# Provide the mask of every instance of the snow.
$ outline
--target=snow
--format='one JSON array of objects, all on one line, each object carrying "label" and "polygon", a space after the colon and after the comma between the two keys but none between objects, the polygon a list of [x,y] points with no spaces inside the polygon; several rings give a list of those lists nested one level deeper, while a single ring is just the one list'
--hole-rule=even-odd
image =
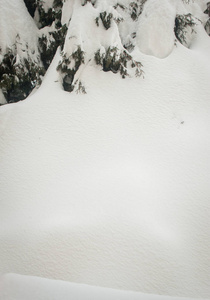
[{"label": "snow", "polygon": [[119,35],[117,25],[113,21],[113,26],[107,30],[102,26],[96,26],[96,22],[95,20],[103,10],[103,6],[95,8],[89,3],[85,6],[81,6],[81,4],[76,1],[73,7],[73,13],[71,17],[71,24],[68,30],[64,47],[63,52],[69,55],[77,49],[78,45],[81,45],[83,51],[85,51],[86,63],[93,60],[96,51],[101,48],[109,48],[110,44],[121,49],[122,47],[121,41]]},{"label": "snow", "polygon": [[206,11],[205,10],[207,6],[208,0],[193,0],[195,1],[190,1],[190,3],[187,3],[187,1],[181,1],[177,2],[179,3],[176,7],[178,15],[179,14],[185,14],[190,13],[200,20],[205,24],[206,20],[207,22],[208,16],[202,12]]},{"label": "snow", "polygon": [[149,55],[153,55],[159,58],[165,58],[170,54],[173,49],[174,45],[174,21],[176,16],[175,1],[161,0],[149,0],[144,4],[144,9],[140,17],[139,24],[139,28],[137,32],[137,44],[142,52]]},{"label": "snow", "polygon": [[72,16],[73,12],[74,2],[76,1],[72,0],[68,0],[64,2],[63,5],[62,15],[61,22],[63,25],[66,24],[70,25],[69,24],[69,22]]},{"label": "snow", "polygon": [[[0,167],[1,189],[0,232],[0,273],[16,273],[51,278],[112,288],[175,296],[203,298],[210,298],[210,262],[209,258],[210,238],[209,198],[210,146],[210,91],[209,87],[210,69],[210,41],[201,24],[197,24],[195,36],[189,49],[178,43],[163,60],[155,56],[163,53],[161,47],[154,56],[135,48],[131,55],[144,64],[145,78],[121,78],[119,74],[101,72],[101,68],[89,63],[80,70],[80,78],[88,94],[67,93],[63,91],[56,68],[61,57],[59,50],[47,73],[41,87],[25,101],[0,107]],[[6,282],[6,300],[11,299],[19,285],[24,286],[18,299],[27,299],[27,292],[33,295],[34,287],[39,280],[6,274],[2,282]],[[78,17],[84,30],[86,20],[93,16],[97,9],[89,5],[75,10],[72,19]],[[76,290],[87,295],[86,288],[69,283],[59,283],[58,291],[65,294],[64,284],[67,290]],[[95,27],[103,46],[117,31],[117,27],[108,32],[103,41],[102,29]],[[57,293],[49,281],[41,289]],[[70,52],[73,46],[70,40],[65,49]],[[92,50],[86,38],[85,49]],[[123,26],[119,29],[122,35],[126,32]],[[80,26],[74,30],[79,35]],[[8,290],[11,283],[15,289]],[[93,45],[99,41],[97,35]],[[85,7],[89,14],[85,15]]]},{"label": "snow", "polygon": [[5,98],[3,94],[1,88],[0,91],[0,105],[5,104],[7,103]]},{"label": "snow", "polygon": [[[23,0],[12,0],[10,1],[0,0],[0,64],[5,61],[9,61],[7,57],[6,60],[4,55],[9,53],[13,58],[14,65],[18,64],[22,66],[22,74],[26,69],[26,64],[34,64],[38,67],[42,67],[42,63],[40,61],[38,46],[38,29],[36,26],[34,21],[28,12]],[[3,95],[2,89],[0,89],[0,104],[5,104],[6,100]],[[1,70],[1,81],[2,79],[2,68]],[[16,81],[19,79],[16,75]],[[12,69],[11,65],[9,68]],[[11,70],[8,71],[11,73]]]},{"label": "snow", "polygon": [[[174,21],[177,14],[186,14],[191,13],[195,18],[195,23],[199,24],[201,22],[206,23],[208,17],[203,12],[206,6],[207,1],[194,1],[190,2],[190,4],[185,1],[169,0],[148,0],[145,4],[142,14],[140,15],[137,34],[137,44],[141,52],[142,52],[148,55],[152,55],[159,58],[164,58],[168,56],[172,51],[174,47],[174,42],[175,38],[174,33]],[[195,35],[189,27],[189,30],[185,29],[189,33],[186,33],[186,38],[187,46],[190,47],[192,41],[195,37]]]},{"label": "snow", "polygon": [[[68,282],[52,280],[41,278],[29,276],[22,276],[15,274],[7,274],[0,278],[0,285],[1,291],[0,300],[44,300],[48,299],[53,300],[67,300],[71,299],[84,300],[91,300],[95,299],[108,300],[116,299],[123,300],[179,300],[180,298],[152,295],[128,291],[123,291],[111,289],[72,283]],[[187,300],[187,298],[182,298],[183,300]]]},{"label": "snow", "polygon": [[[35,51],[37,56],[38,49],[37,51],[37,31],[38,31],[33,19],[31,17],[27,12],[27,10],[23,0],[16,0],[6,1],[6,5],[4,0],[0,0],[0,40],[1,50],[2,50],[1,54],[4,54],[8,48],[14,49],[13,48],[18,35],[20,40],[18,44],[20,49],[18,49],[18,54],[23,56],[24,54],[21,48],[26,49],[26,43],[31,52]],[[8,22],[8,20],[13,20],[12,22]],[[25,27],[27,23],[27,31]]]}]

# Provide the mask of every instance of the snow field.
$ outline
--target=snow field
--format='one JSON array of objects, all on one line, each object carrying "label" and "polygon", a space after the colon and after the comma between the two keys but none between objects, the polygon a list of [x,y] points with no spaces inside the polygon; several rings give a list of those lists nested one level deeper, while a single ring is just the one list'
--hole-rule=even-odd
[{"label": "snow field", "polygon": [[[2,107],[1,112],[1,190],[1,273],[13,272],[79,282],[96,285],[133,290],[151,293],[193,297],[209,297],[209,261],[208,257],[209,241],[209,185],[208,181],[209,163],[209,90],[208,79],[210,75],[208,67],[209,58],[197,49],[191,50],[179,45],[167,59],[163,60],[140,54],[147,74],[144,79],[129,79],[123,80],[117,75],[102,72],[94,67],[85,67],[81,78],[86,83],[87,95],[70,94],[61,90],[55,67],[57,63],[55,59],[40,89],[26,101],[16,104]],[[209,47],[208,36],[202,35],[203,45]]]},{"label": "snow field", "polygon": [[[178,300],[181,298],[175,298],[163,296],[150,295],[128,291],[121,291],[112,289],[90,286],[82,284],[77,284],[68,282],[51,280],[47,279],[29,276],[22,276],[14,274],[6,274],[0,278],[0,286],[1,290],[0,299],[3,300],[29,300],[27,299],[36,300],[62,300],[72,299],[83,300],[96,300],[94,299],[109,300],[115,299],[124,300]],[[182,298],[183,300],[187,300],[187,298]]]},{"label": "snow field", "polygon": [[[70,281],[119,289],[134,290],[148,293],[187,297],[207,298],[210,294],[209,230],[210,226],[209,216],[210,126],[209,54],[210,44],[209,39],[202,26],[198,25],[189,49],[178,43],[172,50],[171,37],[166,45],[167,51],[161,46],[165,39],[160,39],[160,44],[154,52],[154,43],[151,51],[135,48],[132,55],[144,64],[145,78],[127,78],[123,81],[118,74],[101,72],[101,67],[89,64],[80,70],[79,78],[85,86],[87,94],[64,93],[56,68],[60,59],[59,50],[48,71],[41,87],[25,101],[0,108],[0,176],[1,180],[0,241],[0,273],[16,273]],[[74,28],[72,20],[72,30],[78,39],[66,41],[65,50],[70,53],[78,41],[83,42],[88,55],[92,55],[90,41],[81,39],[85,24]],[[31,284],[30,295],[36,280],[10,275],[5,279],[7,286],[19,284],[25,298],[28,292],[24,287]],[[64,5],[82,13],[72,17],[75,23],[78,19],[90,22],[89,17],[95,10],[87,3],[88,16],[75,1],[71,7],[69,1]],[[101,28],[95,28],[99,35],[94,42],[94,47],[98,42],[106,44],[111,37],[115,40],[116,26],[102,39]],[[200,14],[202,2],[196,0],[191,6]],[[164,8],[173,7],[172,2],[162,1]],[[162,25],[170,31],[167,18]],[[87,36],[92,39],[92,31],[87,28]],[[148,23],[150,11],[149,5],[154,2],[148,0]],[[126,29],[122,26],[119,33],[124,35]],[[4,300],[9,300],[15,294],[9,294]],[[48,283],[43,288],[44,296]]]}]

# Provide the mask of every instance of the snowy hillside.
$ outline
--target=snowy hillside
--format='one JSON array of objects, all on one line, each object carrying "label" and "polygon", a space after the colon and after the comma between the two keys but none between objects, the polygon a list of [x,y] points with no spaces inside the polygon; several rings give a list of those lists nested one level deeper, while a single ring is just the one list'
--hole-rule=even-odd
[{"label": "snowy hillside", "polygon": [[[35,24],[38,53],[46,73],[41,84],[26,100],[0,107],[0,274],[16,273],[119,289],[137,291],[146,293],[198,298],[210,298],[210,203],[209,175],[210,171],[210,39],[205,29],[209,14],[203,13],[207,8],[207,1],[171,1],[161,0],[133,1],[133,6],[129,6],[130,1],[107,1],[69,1],[64,2],[59,24],[58,9],[52,23],[45,26],[41,17],[44,9],[47,13],[52,1],[44,2],[42,8],[37,8],[27,22]],[[65,23],[68,28],[62,51],[60,47],[48,69],[43,50],[39,44],[39,38],[43,33],[48,38],[64,28]],[[10,5],[23,7],[23,1],[10,0]],[[9,95],[6,86],[2,84],[2,99]],[[104,11],[112,15],[110,22],[105,18]],[[10,79],[15,74],[7,72]],[[28,13],[24,6],[23,15]],[[0,9],[4,5],[0,0]],[[12,13],[9,9],[4,13]]]},{"label": "snowy hillside", "polygon": [[[139,50],[144,53],[160,58],[165,58],[172,52],[177,41],[190,49],[196,34],[196,29],[198,25],[209,33],[210,15],[208,0],[136,0],[132,1],[128,0],[111,0],[107,1],[97,0],[16,0],[6,1],[1,0],[0,5],[1,10],[0,49],[0,104],[17,102],[26,98],[32,90],[38,87],[58,48],[61,50],[61,59],[57,65],[63,89],[70,92],[74,91],[85,93],[85,87],[81,77],[83,69],[88,65],[96,65],[106,72],[120,73],[123,79],[127,76],[142,76],[143,72],[140,56],[135,57],[135,52]],[[27,23],[27,30],[24,29]]]}]

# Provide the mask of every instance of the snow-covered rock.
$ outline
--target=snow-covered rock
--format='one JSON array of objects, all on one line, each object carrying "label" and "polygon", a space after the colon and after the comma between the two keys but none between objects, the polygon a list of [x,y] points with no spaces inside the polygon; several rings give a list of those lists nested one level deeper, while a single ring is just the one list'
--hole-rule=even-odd
[{"label": "snow-covered rock", "polygon": [[143,11],[139,19],[137,34],[137,44],[140,50],[144,53],[149,55],[153,55],[159,58],[164,58],[168,56],[172,51],[174,47],[174,25],[176,14],[175,0],[149,0],[145,3]]}]

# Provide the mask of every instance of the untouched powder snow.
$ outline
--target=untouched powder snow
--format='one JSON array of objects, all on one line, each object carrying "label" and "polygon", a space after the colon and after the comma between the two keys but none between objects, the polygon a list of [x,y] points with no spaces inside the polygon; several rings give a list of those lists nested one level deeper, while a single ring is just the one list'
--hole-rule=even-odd
[{"label": "untouched powder snow", "polygon": [[[84,83],[87,94],[67,93],[62,90],[60,74],[55,70],[61,57],[58,50],[40,88],[25,101],[0,107],[0,203],[0,273],[16,273],[70,281],[112,288],[175,296],[202,298],[210,298],[210,231],[209,204],[210,194],[209,180],[210,168],[210,56],[210,40],[202,25],[198,24],[189,49],[178,43],[167,57],[163,59],[144,54],[136,47],[132,53],[133,58],[143,63],[145,78],[127,78],[123,80],[120,75],[102,71],[100,66],[89,64],[80,69],[79,79]],[[23,285],[31,280],[10,275],[2,282],[18,282]]]},{"label": "untouched powder snow", "polygon": [[[181,300],[178,298],[164,296],[150,295],[146,294],[128,291],[123,291],[111,289],[72,283],[68,282],[51,280],[42,278],[27,276],[22,276],[14,274],[8,274],[0,277],[0,300],[30,300],[67,300],[71,299],[84,300],[94,300],[98,299],[103,300],[167,300]],[[188,298],[181,298],[181,299],[186,300]]]},{"label": "untouched powder snow", "polygon": [[174,45],[174,22],[176,15],[176,6],[175,1],[161,0],[149,0],[144,4],[144,9],[140,18],[139,25],[139,29],[137,32],[137,43],[141,51],[149,55],[153,55],[159,58],[165,58],[170,54],[173,49]]},{"label": "untouched powder snow", "polygon": [[[164,0],[147,0],[144,6],[144,8],[139,20],[138,24],[137,37],[137,44],[140,50],[144,53],[148,55],[152,55],[159,58],[164,58],[168,56],[172,51],[175,46],[174,37],[174,21],[177,14],[186,14],[191,13],[196,18],[195,23],[203,22],[204,24],[207,20],[207,16],[203,12],[205,8],[204,8],[207,2],[206,0],[202,1],[198,0],[194,1]],[[187,46],[190,47],[192,41],[195,37],[195,33],[193,32],[191,28],[185,29]]]},{"label": "untouched powder snow", "polygon": [[85,68],[82,75],[86,85],[87,95],[71,94],[62,91],[55,68],[60,57],[55,58],[40,89],[26,101],[1,107],[0,114],[1,125],[0,168],[1,181],[0,240],[0,273],[13,272],[72,281],[115,288],[135,290],[148,293],[195,297],[209,297],[210,293],[209,235],[210,221],[209,215],[210,127],[209,52],[210,46],[209,37],[201,30],[200,39],[192,51],[179,44],[167,59],[160,60],[151,56],[141,56],[146,73],[145,79],[122,79],[117,75],[103,72],[91,66]]}]

